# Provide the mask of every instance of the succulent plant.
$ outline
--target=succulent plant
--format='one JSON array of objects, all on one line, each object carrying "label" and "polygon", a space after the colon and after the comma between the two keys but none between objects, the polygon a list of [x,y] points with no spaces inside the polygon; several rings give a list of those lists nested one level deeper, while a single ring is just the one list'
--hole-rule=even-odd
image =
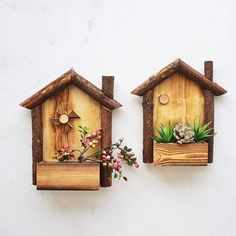
[{"label": "succulent plant", "polygon": [[194,140],[195,134],[193,128],[189,126],[181,124],[176,124],[174,128],[174,132],[173,134],[177,142],[177,143],[182,144],[193,143],[196,141]]},{"label": "succulent plant", "polygon": [[157,143],[172,143],[174,142],[174,138],[173,134],[174,130],[174,125],[170,124],[170,121],[168,125],[165,125],[161,124],[159,128],[157,128],[158,135],[155,135],[151,136],[153,140]]},{"label": "succulent plant", "polygon": [[215,135],[214,131],[213,133],[213,128],[210,127],[210,126],[212,122],[210,122],[206,124],[202,125],[199,119],[198,123],[195,119],[193,128],[195,135],[194,140],[196,141],[194,142],[200,143],[205,142],[211,137]]}]

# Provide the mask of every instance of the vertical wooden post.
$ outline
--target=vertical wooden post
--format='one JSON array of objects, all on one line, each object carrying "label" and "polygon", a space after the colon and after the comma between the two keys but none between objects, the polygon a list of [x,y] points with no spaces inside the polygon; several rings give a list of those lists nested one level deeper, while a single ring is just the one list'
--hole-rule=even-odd
[{"label": "vertical wooden post", "polygon": [[43,136],[42,117],[42,112],[41,107],[40,105],[31,110],[33,111],[31,112],[32,118],[32,159],[32,179],[33,185],[36,185],[37,184],[36,175],[36,167],[37,163],[42,161],[43,159]]},{"label": "vertical wooden post", "polygon": [[151,136],[153,133],[153,90],[148,91],[143,97],[143,141],[143,162],[146,163],[152,163],[153,161],[153,141],[151,137]]},{"label": "vertical wooden post", "polygon": [[[112,143],[112,111],[108,109],[101,105],[101,126],[103,130],[102,144],[102,148],[104,148],[111,145]],[[113,99],[114,87],[114,77],[112,76],[102,76],[102,90],[104,94],[108,97]],[[101,165],[100,170],[100,183],[102,187],[108,187],[112,186],[112,169],[105,167]]]},{"label": "vertical wooden post", "polygon": [[[205,90],[204,93],[204,123],[207,123],[211,121],[210,127],[214,129],[214,97],[213,93],[208,90]],[[204,74],[209,80],[213,81],[213,62],[211,61],[205,61],[204,64]],[[208,163],[212,163],[213,161],[213,149],[214,137],[210,137],[208,141]],[[213,131],[214,133],[214,130]]]}]

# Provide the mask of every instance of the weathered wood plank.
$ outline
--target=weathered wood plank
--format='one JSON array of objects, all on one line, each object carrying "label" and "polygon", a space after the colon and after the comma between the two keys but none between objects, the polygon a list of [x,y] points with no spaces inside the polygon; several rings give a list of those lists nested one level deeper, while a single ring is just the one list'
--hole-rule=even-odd
[{"label": "weathered wood plank", "polygon": [[114,76],[102,76],[102,92],[108,97],[112,99],[114,98]]},{"label": "weathered wood plank", "polygon": [[144,81],[141,85],[134,89],[131,93],[135,95],[142,96],[146,95],[144,94],[151,90],[155,88],[154,87],[161,83],[166,79],[173,74],[177,72],[178,67],[180,63],[180,60],[178,59],[176,60],[165,67],[162,70],[155,74],[151,76],[148,80]]},{"label": "weathered wood plank", "polygon": [[39,105],[45,101],[50,97],[56,94],[67,86],[71,83],[71,75],[72,71],[70,70],[64,74],[57,79],[53,81],[49,84],[30,97],[21,103],[20,105],[29,109],[33,109],[35,107]]},{"label": "weathered wood plank", "polygon": [[[69,92],[69,87],[66,87],[63,91],[59,92],[55,97],[56,103],[54,109],[54,117],[58,116],[58,114],[68,114],[69,112],[69,107],[71,110],[74,108],[70,107],[69,98],[70,93]],[[69,133],[74,132],[74,130],[71,129],[67,132],[64,131],[65,127],[65,125],[64,124],[60,124],[58,125],[54,125],[55,135],[55,140],[56,150],[58,150],[65,146],[66,146],[70,145],[69,140]],[[77,132],[77,127],[73,127],[73,129],[75,129]],[[68,120],[71,122],[72,124],[72,120]]]},{"label": "weathered wood plank", "polygon": [[121,106],[121,104],[114,100],[108,97],[98,88],[90,82],[81,76],[71,69],[57,79],[53,81],[42,89],[21,103],[20,105],[29,109],[32,109],[45,101],[49,98],[65,88],[66,87],[71,84],[73,84],[80,89],[96,100],[104,106],[111,110],[117,108]]},{"label": "weathered wood plank", "polygon": [[227,91],[216,83],[212,82],[214,81],[209,80],[204,76],[200,73],[185,63],[186,62],[181,61],[180,66],[179,65],[180,72],[184,73],[186,75],[193,80],[206,89],[211,91],[213,94],[217,96],[225,94]]},{"label": "weathered wood plank", "polygon": [[[43,130],[43,154],[44,160],[49,161],[53,161],[52,157],[56,150],[61,148],[64,145],[72,145],[73,149],[81,149],[80,138],[80,134],[78,131],[78,125],[80,124],[89,128],[89,132],[93,133],[92,132],[96,129],[101,127],[101,117],[100,104],[74,85],[69,85],[69,86],[52,97],[46,101],[42,104]],[[68,132],[63,132],[63,125],[55,126],[50,119],[50,118],[55,116],[55,114],[60,107],[63,102],[64,109],[68,112],[72,110],[76,112],[80,117],[80,119],[69,119],[72,127]],[[95,148],[89,150],[86,154],[90,155],[91,154],[101,149],[101,144],[97,144]]]},{"label": "weathered wood plank", "polygon": [[[211,121],[210,127],[213,128],[213,133],[214,131],[214,94],[208,90],[204,90],[204,98],[205,102],[204,111],[204,123],[207,123]],[[213,81],[213,62],[211,61],[205,61],[204,66],[204,75],[211,81]],[[213,161],[213,151],[214,137],[210,137],[208,141],[208,163],[212,163]]]},{"label": "weathered wood plank", "polygon": [[203,75],[187,64],[180,59],[175,60],[175,61],[164,68],[159,72],[155,74],[131,92],[133,94],[137,95],[142,96],[146,93],[151,90],[156,86],[161,83],[175,73],[178,72],[185,74],[187,77],[193,80],[199,84],[204,88],[210,90],[213,94],[217,95],[215,96],[221,95],[227,92],[226,90],[217,84],[212,81],[209,80]]},{"label": "weathered wood plank", "polygon": [[143,101],[142,106],[143,104],[143,162],[146,163],[152,163],[153,161],[153,141],[151,137],[153,133],[153,90],[152,90],[148,92],[143,96]]},{"label": "weathered wood plank", "polygon": [[[153,101],[154,105],[154,134],[157,134],[156,128],[162,124],[167,125],[169,122],[173,124],[180,122],[184,124],[187,120],[191,124],[193,124],[195,119],[200,119],[202,123],[204,119],[204,94],[202,88],[195,82],[189,79],[181,73],[176,73],[160,84],[154,89],[154,97]],[[167,104],[160,104],[159,97],[163,95],[168,96],[169,100]]]},{"label": "weathered wood plank", "polygon": [[42,117],[42,113],[41,106],[38,106],[31,110],[32,120],[32,179],[33,185],[36,185],[36,167],[37,163],[43,160],[43,136]]},{"label": "weathered wood plank", "polygon": [[88,81],[81,76],[77,74],[74,74],[72,77],[72,83],[78,87],[89,95],[100,103],[107,108],[111,110],[115,109],[121,106],[121,104],[114,100],[108,97],[109,94],[107,95],[102,91],[96,87]]},{"label": "weathered wood plank", "polygon": [[206,166],[208,161],[208,144],[206,143],[183,144],[168,143],[158,143],[154,144],[154,163],[155,165],[166,166],[168,165],[173,166],[183,166],[181,165],[188,166]]},{"label": "weathered wood plank", "polygon": [[90,162],[82,163],[69,163],[47,162],[42,162],[37,164],[37,189],[40,190],[99,190],[99,163],[88,163]]},{"label": "weathered wood plank", "polygon": [[[103,130],[102,143],[101,145],[103,149],[104,148],[111,145],[112,143],[112,111],[108,109],[101,105],[101,126]],[[102,90],[104,94],[110,98],[113,98],[114,90],[114,77],[112,76],[103,76],[102,79]],[[101,163],[100,172],[100,183],[102,187],[108,187],[112,186],[112,171],[110,168],[102,166],[102,164]]]}]

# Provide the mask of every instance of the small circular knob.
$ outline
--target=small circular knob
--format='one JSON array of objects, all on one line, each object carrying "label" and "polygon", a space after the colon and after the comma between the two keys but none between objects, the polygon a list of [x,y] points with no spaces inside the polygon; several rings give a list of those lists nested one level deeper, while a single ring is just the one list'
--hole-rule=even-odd
[{"label": "small circular knob", "polygon": [[167,94],[163,94],[158,97],[159,102],[163,105],[165,105],[169,102],[169,98]]},{"label": "small circular knob", "polygon": [[68,123],[69,119],[68,115],[64,114],[62,114],[61,116],[60,114],[59,120],[61,124],[65,124]]}]

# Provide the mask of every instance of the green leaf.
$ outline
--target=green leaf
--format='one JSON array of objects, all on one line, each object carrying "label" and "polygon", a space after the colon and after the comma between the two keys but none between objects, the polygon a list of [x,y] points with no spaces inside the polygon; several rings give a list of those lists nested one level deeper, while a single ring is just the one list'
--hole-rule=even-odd
[{"label": "green leaf", "polygon": [[100,152],[96,152],[94,155],[97,159],[99,157],[101,153]]},{"label": "green leaf", "polygon": [[123,179],[126,181],[128,181],[128,178],[125,176],[123,176]]},{"label": "green leaf", "polygon": [[156,128],[156,129],[158,133],[158,135],[152,135],[151,137],[155,142],[160,143],[173,143],[174,141],[174,137],[173,133],[174,131],[174,125],[171,125],[169,121],[168,125],[165,125],[161,124],[160,127]]},{"label": "green leaf", "polygon": [[198,123],[195,118],[194,123],[193,129],[195,134],[194,140],[198,143],[199,142],[205,142],[211,137],[215,135],[213,132],[213,128],[209,127],[212,122],[211,121],[208,123],[203,125],[201,124],[201,120],[199,117]]}]

